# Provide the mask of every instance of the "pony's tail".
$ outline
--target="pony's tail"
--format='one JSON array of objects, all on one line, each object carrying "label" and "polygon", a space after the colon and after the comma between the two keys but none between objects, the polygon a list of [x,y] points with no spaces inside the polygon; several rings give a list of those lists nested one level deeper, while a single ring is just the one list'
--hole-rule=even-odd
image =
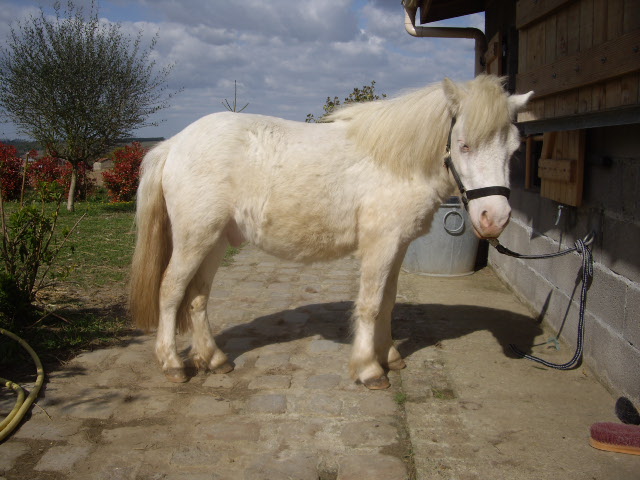
[{"label": "pony's tail", "polygon": [[134,323],[140,328],[147,331],[158,326],[159,318],[159,296],[162,277],[170,259],[172,250],[171,229],[162,188],[162,172],[171,144],[166,140],[147,153],[142,163],[140,181],[137,193],[137,204],[136,215],[137,233],[136,244],[132,262],[129,293],[129,308]]}]

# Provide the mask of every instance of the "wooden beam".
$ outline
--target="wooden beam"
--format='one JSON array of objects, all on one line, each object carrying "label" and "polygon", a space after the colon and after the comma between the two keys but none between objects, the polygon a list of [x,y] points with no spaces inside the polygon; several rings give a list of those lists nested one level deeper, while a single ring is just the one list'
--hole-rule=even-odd
[{"label": "wooden beam", "polygon": [[627,74],[640,71],[640,28],[633,32],[574,55],[567,56],[557,61],[517,75],[517,90],[522,91],[535,90],[535,99],[549,95],[615,78]]}]

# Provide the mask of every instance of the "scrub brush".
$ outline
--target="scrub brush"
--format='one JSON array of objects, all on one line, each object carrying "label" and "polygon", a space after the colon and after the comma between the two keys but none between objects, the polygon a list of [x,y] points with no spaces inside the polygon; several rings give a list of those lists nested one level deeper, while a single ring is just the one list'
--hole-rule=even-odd
[{"label": "scrub brush", "polygon": [[610,422],[600,422],[592,425],[590,431],[591,435],[589,441],[590,445],[597,449],[621,453],[640,455],[640,426],[636,425],[612,423]]}]

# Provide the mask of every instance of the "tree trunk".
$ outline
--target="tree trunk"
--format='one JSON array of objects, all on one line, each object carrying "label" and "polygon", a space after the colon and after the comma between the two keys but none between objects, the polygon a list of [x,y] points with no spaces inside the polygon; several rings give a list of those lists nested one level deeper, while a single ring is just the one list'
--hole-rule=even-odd
[{"label": "tree trunk", "polygon": [[75,210],[74,202],[76,189],[78,169],[78,164],[70,162],[72,166],[71,176],[67,204],[67,210],[71,212]]}]

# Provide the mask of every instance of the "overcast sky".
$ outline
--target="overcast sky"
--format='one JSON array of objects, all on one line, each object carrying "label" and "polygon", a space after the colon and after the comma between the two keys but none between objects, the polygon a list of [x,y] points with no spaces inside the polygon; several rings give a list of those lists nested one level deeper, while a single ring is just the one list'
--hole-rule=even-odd
[{"label": "overcast sky", "polygon": [[[239,106],[250,103],[245,112],[277,116],[293,120],[304,121],[308,113],[320,115],[327,96],[344,98],[354,89],[376,80],[376,92],[393,95],[440,80],[446,76],[460,81],[473,78],[473,41],[460,39],[431,39],[410,37],[404,30],[404,10],[399,0],[125,0],[101,0],[99,10],[101,19],[118,23],[133,36],[141,29],[149,39],[158,31],[159,39],[154,55],[159,65],[176,64],[168,83],[172,90],[183,89],[168,108],[158,114],[157,120],[164,120],[159,126],[140,129],[134,134],[147,137],[169,137],[200,117],[213,112],[225,110],[222,100],[233,101],[233,84],[237,81]],[[0,0],[0,39],[4,45],[10,24],[37,12],[40,5],[49,13],[52,0]],[[484,16],[477,14],[440,23],[449,26],[471,26],[484,30]],[[0,125],[0,138],[21,137],[12,125]],[[89,0],[78,0],[76,4],[88,4]]]}]

